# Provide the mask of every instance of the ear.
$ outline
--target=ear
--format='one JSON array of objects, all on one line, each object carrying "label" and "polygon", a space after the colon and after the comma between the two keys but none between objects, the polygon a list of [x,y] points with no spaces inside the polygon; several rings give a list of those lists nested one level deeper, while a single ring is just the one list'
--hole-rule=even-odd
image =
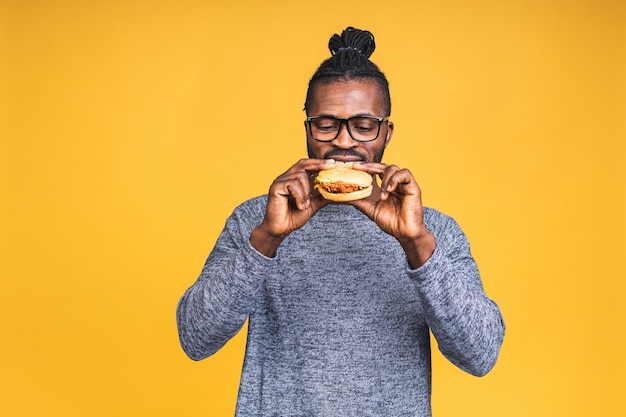
[{"label": "ear", "polygon": [[391,140],[393,133],[394,129],[394,125],[393,122],[389,121],[388,123],[387,121],[387,130],[384,145],[385,149]]}]

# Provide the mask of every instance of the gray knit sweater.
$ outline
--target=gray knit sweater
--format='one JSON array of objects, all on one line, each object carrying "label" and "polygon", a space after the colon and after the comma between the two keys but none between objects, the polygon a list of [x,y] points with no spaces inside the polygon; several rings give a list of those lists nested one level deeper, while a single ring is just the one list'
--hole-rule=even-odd
[{"label": "gray knit sweater", "polygon": [[177,316],[180,339],[183,349],[195,361],[216,353],[249,320],[247,344],[235,416],[294,416],[365,417],[431,416],[431,376],[429,328],[434,335],[440,350],[453,364],[474,375],[485,375],[495,364],[504,335],[504,326],[499,307],[484,294],[479,274],[466,237],[453,219],[432,209],[425,209],[425,224],[436,237],[437,247],[431,258],[417,270],[410,269],[403,251],[396,240],[379,229],[376,224],[350,205],[329,205],[318,212],[305,226],[289,235],[280,246],[275,258],[266,258],[249,244],[250,233],[263,219],[267,198],[263,196],[247,201],[237,208],[228,220],[196,283],[188,289],[179,302]]}]

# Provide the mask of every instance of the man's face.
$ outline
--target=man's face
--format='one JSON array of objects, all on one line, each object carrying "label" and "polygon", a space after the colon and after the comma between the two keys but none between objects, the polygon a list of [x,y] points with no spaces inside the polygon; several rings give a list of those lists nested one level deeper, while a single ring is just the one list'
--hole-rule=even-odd
[{"label": "man's face", "polygon": [[[356,116],[385,116],[384,108],[379,86],[373,81],[369,80],[343,82],[339,81],[315,86],[313,92],[308,116],[317,116],[324,115],[344,119]],[[393,122],[382,122],[377,140],[369,142],[358,142],[351,137],[344,122],[341,127],[337,138],[329,142],[319,142],[312,138],[305,121],[305,127],[307,134],[307,150],[310,158],[325,159],[332,159],[345,162],[352,161],[381,162],[385,147],[390,140],[393,132]]]}]

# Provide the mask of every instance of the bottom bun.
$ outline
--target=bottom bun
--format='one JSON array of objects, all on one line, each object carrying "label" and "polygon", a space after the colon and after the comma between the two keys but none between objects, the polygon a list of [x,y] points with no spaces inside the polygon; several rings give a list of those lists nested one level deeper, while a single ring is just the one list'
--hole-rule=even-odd
[{"label": "bottom bun", "polygon": [[374,187],[370,186],[369,187],[356,191],[349,193],[331,193],[321,188],[318,188],[319,193],[326,199],[331,201],[342,202],[352,201],[362,199],[370,196]]}]

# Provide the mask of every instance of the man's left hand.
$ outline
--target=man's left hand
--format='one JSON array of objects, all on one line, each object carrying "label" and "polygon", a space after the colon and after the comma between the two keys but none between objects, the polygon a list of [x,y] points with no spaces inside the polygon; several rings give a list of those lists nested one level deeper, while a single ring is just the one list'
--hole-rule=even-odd
[{"label": "man's left hand", "polygon": [[414,269],[427,262],[436,247],[434,236],[429,232],[424,223],[424,211],[421,199],[421,191],[411,172],[407,169],[401,169],[394,165],[371,162],[357,162],[353,167],[376,175],[381,179],[380,194],[377,199],[375,193],[372,199],[364,199],[350,202],[375,222],[382,230],[393,236],[399,241],[406,253],[409,262]]}]

